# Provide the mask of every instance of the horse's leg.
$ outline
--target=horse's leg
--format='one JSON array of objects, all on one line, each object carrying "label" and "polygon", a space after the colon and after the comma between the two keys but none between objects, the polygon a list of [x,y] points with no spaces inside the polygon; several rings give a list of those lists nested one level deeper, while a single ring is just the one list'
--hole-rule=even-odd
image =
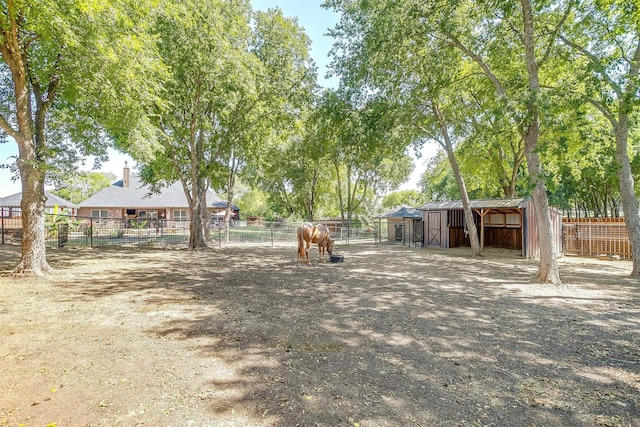
[{"label": "horse's leg", "polygon": [[305,256],[307,258],[305,258],[309,265],[312,265],[310,260],[309,251],[311,245],[310,241],[306,243]]},{"label": "horse's leg", "polygon": [[305,261],[305,253],[306,255],[305,246],[306,244],[304,234],[304,228],[299,228],[297,232],[298,244],[298,262],[299,264],[300,260]]}]

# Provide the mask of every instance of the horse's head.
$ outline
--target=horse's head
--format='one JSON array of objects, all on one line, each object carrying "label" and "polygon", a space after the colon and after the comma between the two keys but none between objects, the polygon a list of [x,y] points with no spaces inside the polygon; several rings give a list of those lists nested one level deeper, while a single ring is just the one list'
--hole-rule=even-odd
[{"label": "horse's head", "polygon": [[327,237],[326,248],[329,255],[332,255],[334,245],[334,241],[329,237]]}]

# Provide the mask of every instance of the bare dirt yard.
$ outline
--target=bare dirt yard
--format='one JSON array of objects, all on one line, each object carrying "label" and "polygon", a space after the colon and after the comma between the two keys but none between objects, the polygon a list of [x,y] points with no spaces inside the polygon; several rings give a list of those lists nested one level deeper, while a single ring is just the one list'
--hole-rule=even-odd
[{"label": "bare dirt yard", "polygon": [[57,273],[45,279],[11,279],[10,272],[19,260],[19,247],[0,245],[0,426],[570,426],[640,426],[640,284],[628,278],[630,262],[574,258],[560,259],[563,286],[532,285],[530,278],[537,269],[537,261],[523,260],[506,251],[488,251],[483,258],[471,259],[466,250],[438,251],[384,245],[339,247],[345,263],[317,265],[317,252],[313,249],[314,266],[296,266],[294,247],[227,248],[198,252],[158,248],[51,249],[47,257]]}]

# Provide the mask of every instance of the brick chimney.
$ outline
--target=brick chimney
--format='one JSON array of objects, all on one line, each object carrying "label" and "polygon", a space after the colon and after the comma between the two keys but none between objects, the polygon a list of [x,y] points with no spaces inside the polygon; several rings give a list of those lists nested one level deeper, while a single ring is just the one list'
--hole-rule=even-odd
[{"label": "brick chimney", "polygon": [[128,164],[125,160],[125,165],[123,169],[123,178],[122,180],[123,184],[123,188],[129,188],[130,184],[130,170],[128,166]]}]

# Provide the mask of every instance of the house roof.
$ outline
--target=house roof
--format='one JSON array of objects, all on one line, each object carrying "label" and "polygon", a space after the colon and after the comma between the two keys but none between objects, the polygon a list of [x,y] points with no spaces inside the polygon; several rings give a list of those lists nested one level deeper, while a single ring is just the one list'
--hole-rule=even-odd
[{"label": "house roof", "polygon": [[[78,206],[75,204],[51,193],[46,190],[44,193],[47,199],[45,203],[45,208],[52,208],[56,206],[63,208],[69,207],[70,208],[74,208]],[[0,206],[17,207],[21,205],[22,196],[21,192],[8,196],[0,199]]]},{"label": "house roof", "polygon": [[[77,205],[80,207],[103,208],[160,208],[189,207],[181,182],[176,182],[167,187],[163,188],[160,193],[151,193],[149,186],[143,183],[138,175],[131,174],[130,179],[130,184],[128,188],[124,188],[122,180],[116,182],[87,199]],[[210,208],[213,204],[221,202],[221,199],[212,191],[208,189],[207,196],[207,203]]]},{"label": "house roof", "polygon": [[[214,208],[225,209],[226,209],[227,205],[228,204],[224,201],[221,200],[218,202],[209,203],[210,206]],[[231,206],[232,210],[237,211],[241,210],[240,209],[238,206],[232,203]]]},{"label": "house roof", "polygon": [[374,217],[379,219],[392,218],[422,218],[422,213],[420,210],[406,206],[402,206],[393,209]]},{"label": "house roof", "polygon": [[[484,209],[495,208],[510,209],[521,208],[530,201],[530,198],[513,198],[495,199],[473,200],[468,201],[472,209]],[[422,205],[416,209],[424,211],[441,210],[447,210],[462,209],[463,207],[461,199],[456,201],[443,201],[429,202]]]}]

